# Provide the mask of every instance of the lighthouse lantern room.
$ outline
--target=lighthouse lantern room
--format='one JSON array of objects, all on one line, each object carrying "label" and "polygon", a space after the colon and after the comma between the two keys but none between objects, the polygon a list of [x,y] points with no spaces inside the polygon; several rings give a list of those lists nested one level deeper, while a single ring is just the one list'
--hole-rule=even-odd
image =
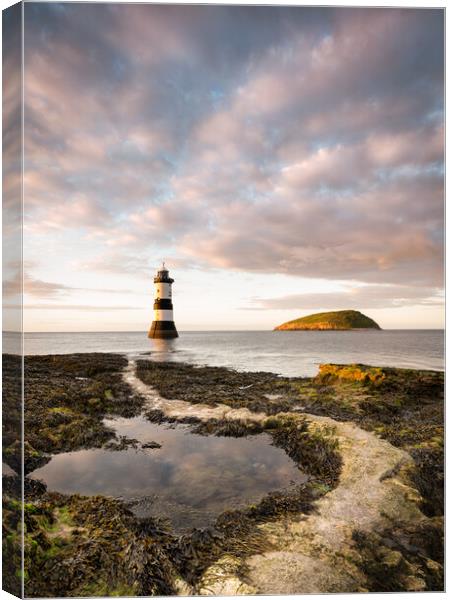
[{"label": "lighthouse lantern room", "polygon": [[173,317],[172,288],[173,279],[169,277],[169,272],[165,267],[164,261],[162,266],[154,278],[155,291],[154,308],[154,317],[148,335],[149,338],[158,338],[169,339],[178,337],[178,333],[176,329]]}]

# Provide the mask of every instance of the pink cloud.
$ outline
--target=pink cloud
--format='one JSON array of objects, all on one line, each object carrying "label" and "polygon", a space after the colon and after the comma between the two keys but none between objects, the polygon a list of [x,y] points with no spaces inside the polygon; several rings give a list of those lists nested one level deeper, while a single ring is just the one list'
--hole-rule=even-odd
[{"label": "pink cloud", "polygon": [[163,247],[184,263],[262,272],[283,272],[313,277],[356,278],[362,281],[394,281],[402,278],[436,286],[442,279],[443,136],[440,107],[441,71],[437,32],[441,31],[433,12],[382,9],[355,11],[325,11],[307,28],[291,11],[280,29],[273,19],[255,21],[245,10],[116,5],[106,8],[67,8],[71,15],[43,36],[37,31],[27,56],[26,222],[35,237],[77,230],[89,241],[100,240],[128,264],[129,253],[158,251]]}]

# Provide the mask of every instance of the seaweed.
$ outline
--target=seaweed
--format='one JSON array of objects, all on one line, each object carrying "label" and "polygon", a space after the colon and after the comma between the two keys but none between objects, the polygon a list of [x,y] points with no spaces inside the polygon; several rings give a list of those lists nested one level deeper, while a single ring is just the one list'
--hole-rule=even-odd
[{"label": "seaweed", "polygon": [[333,436],[333,432],[317,432],[310,430],[307,418],[294,418],[285,416],[281,424],[271,432],[274,445],[283,448],[289,456],[305,470],[309,473],[318,478],[324,483],[331,487],[335,487],[338,482],[342,464],[337,442]]},{"label": "seaweed", "polygon": [[[121,374],[128,360],[116,354],[82,354],[25,358],[27,382],[25,390],[25,467],[27,473],[49,460],[51,454],[82,448],[103,446],[114,451],[139,446],[135,439],[118,438],[102,421],[107,415],[134,416],[144,411],[151,422],[182,422],[190,425],[191,433],[237,437],[267,433],[275,446],[282,448],[309,476],[308,482],[266,495],[258,504],[221,514],[210,529],[194,530],[178,538],[158,519],[139,519],[118,500],[99,496],[90,498],[50,493],[42,483],[25,477],[25,570],[20,571],[21,495],[20,477],[4,476],[4,549],[11,553],[13,568],[6,571],[7,587],[15,590],[24,576],[27,596],[166,595],[176,594],[184,580],[195,589],[201,575],[215,561],[227,555],[240,559],[272,549],[272,544],[259,525],[312,513],[319,498],[338,485],[342,463],[333,429],[313,427],[303,412],[328,416],[338,420],[350,420],[410,453],[413,464],[403,472],[421,493],[424,520],[414,525],[394,521],[382,531],[353,532],[357,566],[366,576],[369,591],[438,590],[443,586],[443,373],[371,367],[360,365],[325,365],[316,378],[282,378],[269,373],[242,373],[221,368],[138,361],[137,375],[167,399],[182,399],[192,403],[223,404],[261,414],[254,420],[211,419],[203,422],[196,415],[180,419],[166,416],[162,410],[144,409],[144,400],[125,383]],[[14,469],[20,469],[20,445],[17,438],[13,386],[14,357],[6,358],[6,404],[13,417],[5,424],[4,461]]]},{"label": "seaweed", "polygon": [[165,551],[173,537],[162,530],[154,519],[139,520],[117,500],[98,496],[89,498],[45,492],[37,497],[29,496],[24,506],[25,524],[25,594],[30,597],[112,595],[174,595],[172,581],[175,576],[174,569]]},{"label": "seaweed", "polygon": [[257,435],[265,431],[260,423],[253,421],[248,421],[240,419],[210,419],[199,423],[191,429],[192,433],[203,435],[211,435],[227,437],[245,437],[251,435]]},{"label": "seaweed", "polygon": [[[114,431],[103,423],[104,416],[116,416],[131,417],[141,413],[144,400],[123,381],[122,371],[129,362],[122,355],[95,353],[25,357],[24,417],[25,441],[25,475],[46,463],[50,454],[75,450],[82,448],[100,447],[115,437]],[[21,443],[10,434],[5,435],[3,460],[16,471],[21,467]],[[7,356],[3,358],[7,373],[13,370],[16,358]],[[9,410],[13,411],[11,396],[8,385],[4,392],[4,400]]]},{"label": "seaweed", "polygon": [[367,577],[367,587],[370,592],[435,591],[444,591],[443,546],[443,521],[440,517],[435,519],[426,519],[414,525],[401,522],[394,523],[391,527],[379,532],[365,532],[357,530],[353,531],[353,538],[358,554],[358,565]]},{"label": "seaweed", "polygon": [[297,397],[293,394],[287,378],[279,378],[273,374],[262,372],[252,373],[235,371],[221,367],[198,367],[184,363],[154,362],[147,360],[137,360],[137,375],[143,382],[156,388],[161,396],[168,399],[185,400],[191,403],[199,403],[211,405],[226,404],[234,408],[247,408],[253,412],[264,412],[270,415],[289,410],[298,402]]}]

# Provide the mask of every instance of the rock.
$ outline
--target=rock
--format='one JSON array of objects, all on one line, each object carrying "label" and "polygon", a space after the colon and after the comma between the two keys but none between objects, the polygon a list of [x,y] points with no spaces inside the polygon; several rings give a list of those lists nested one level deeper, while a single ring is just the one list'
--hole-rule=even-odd
[{"label": "rock", "polygon": [[118,451],[118,452],[126,450],[131,447],[137,449],[139,444],[138,440],[133,438],[129,438],[121,435],[118,439],[113,440],[109,442],[104,445],[104,449],[111,451]]},{"label": "rock", "polygon": [[162,445],[154,441],[150,441],[142,444],[142,448],[147,449],[147,448],[152,449],[158,449],[162,447]]},{"label": "rock", "polygon": [[191,586],[185,581],[180,577],[176,577],[173,582],[173,586],[178,596],[192,596],[193,594],[193,590]]},{"label": "rock", "polygon": [[407,591],[422,591],[426,589],[426,582],[422,579],[418,577],[410,576],[404,580],[405,587]]},{"label": "rock", "polygon": [[381,564],[382,564],[389,569],[395,568],[399,566],[403,559],[402,555],[399,551],[391,550],[387,550],[382,553],[381,551]]},{"label": "rock", "polygon": [[437,562],[431,559],[426,560],[426,565],[427,569],[435,574],[439,574],[442,570],[442,566]]},{"label": "rock", "polygon": [[256,594],[257,590],[240,579],[238,573],[241,567],[241,561],[235,557],[229,555],[225,555],[215,563],[206,569],[198,586],[198,593],[201,595],[219,595],[224,596],[247,595],[252,595]]}]

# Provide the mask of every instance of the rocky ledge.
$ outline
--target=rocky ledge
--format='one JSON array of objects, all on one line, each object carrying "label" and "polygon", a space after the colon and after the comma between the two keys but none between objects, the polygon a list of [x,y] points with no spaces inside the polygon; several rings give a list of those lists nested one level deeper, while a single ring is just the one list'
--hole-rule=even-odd
[{"label": "rocky ledge", "polygon": [[[443,373],[349,365],[322,365],[316,378],[283,378],[267,373],[239,373],[225,369],[141,360],[135,364],[116,354],[82,354],[26,358],[25,429],[27,433],[25,468],[27,474],[58,452],[116,444],[119,451],[127,441],[115,439],[115,432],[104,427],[103,418],[108,415],[132,416],[144,412],[152,422],[185,422],[202,435],[257,435],[264,431],[311,475],[308,481],[289,493],[270,493],[259,504],[221,514],[211,528],[178,536],[156,519],[139,519],[121,502],[112,498],[68,496],[47,491],[44,485],[27,476],[25,490],[25,588],[27,597],[62,596],[280,593],[443,590]],[[20,580],[20,479],[12,474],[4,476],[4,512],[5,588],[14,591]],[[4,361],[5,390],[4,407],[5,446],[3,461],[16,471],[19,467],[17,433],[20,417],[12,383],[16,358],[5,356]]]}]

